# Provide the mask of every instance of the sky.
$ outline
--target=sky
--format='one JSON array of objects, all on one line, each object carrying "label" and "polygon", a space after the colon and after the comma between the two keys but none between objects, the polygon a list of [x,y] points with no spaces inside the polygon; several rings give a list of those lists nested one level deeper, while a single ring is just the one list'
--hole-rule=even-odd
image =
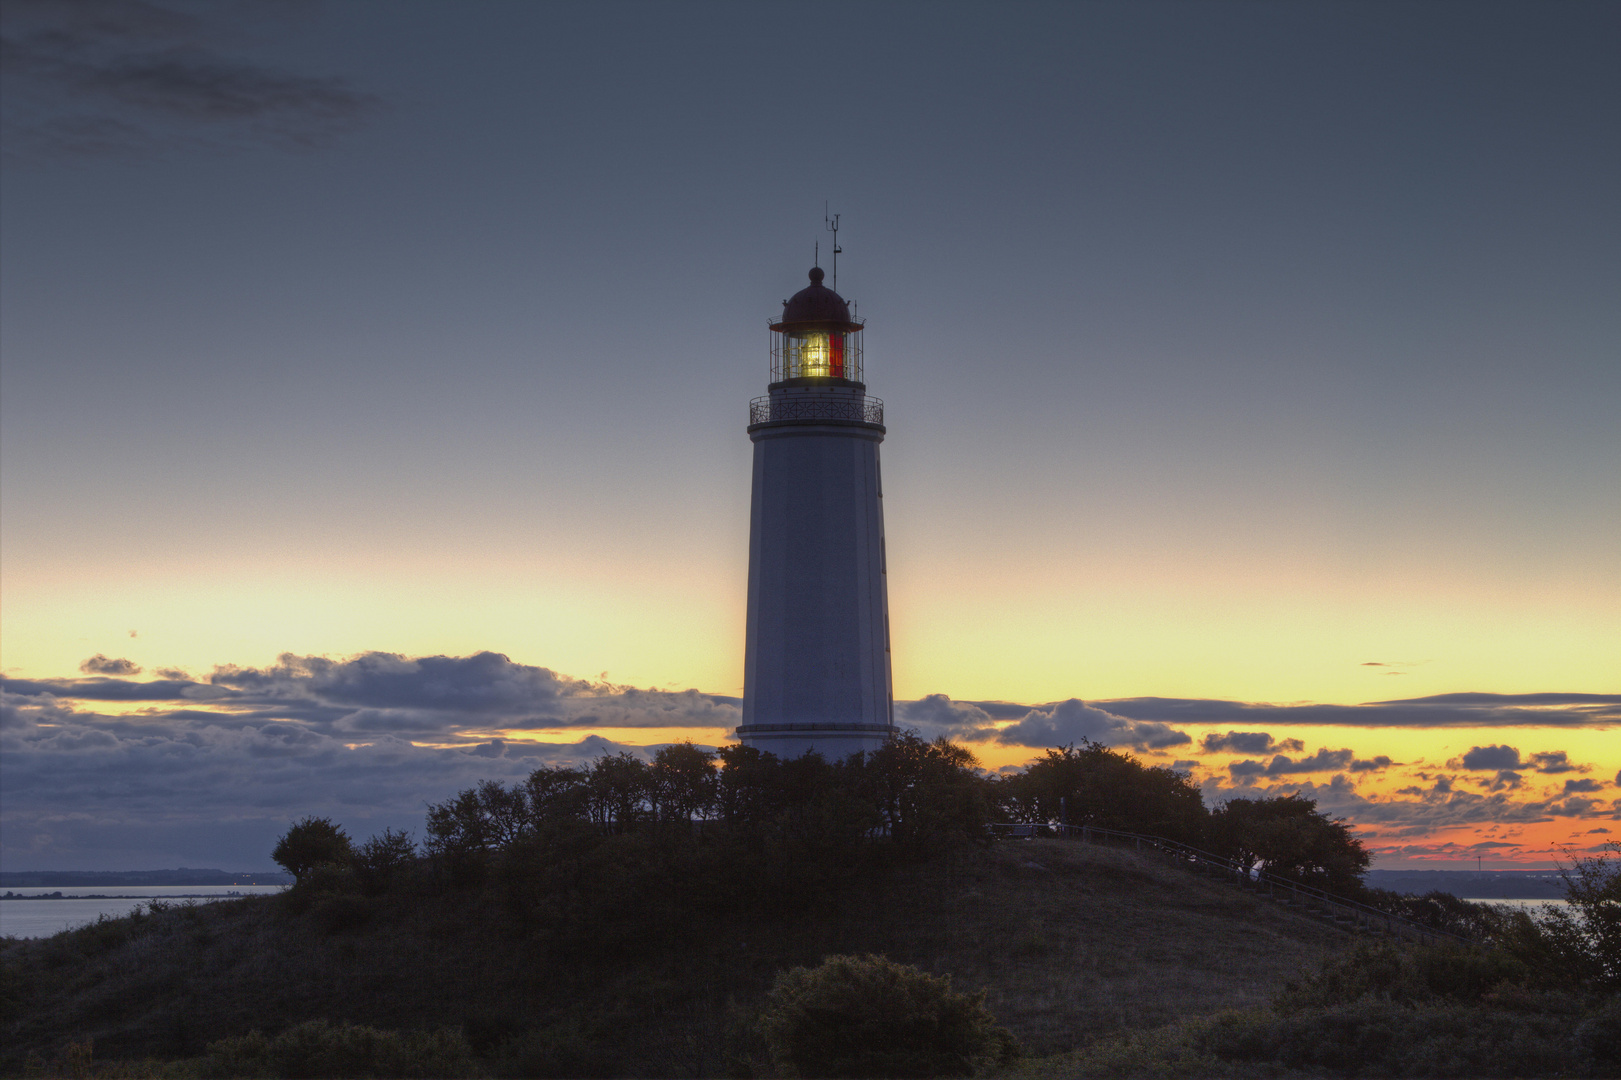
[{"label": "sky", "polygon": [[897,717],[924,734],[958,737],[993,771],[1085,737],[1191,773],[1209,800],[1299,791],[1353,823],[1382,867],[1538,867],[1621,834],[1621,67],[1621,8],[1603,3],[528,4],[285,0],[6,0],[0,145],[0,865],[6,869],[265,868],[275,836],[304,813],[331,814],[356,834],[420,826],[425,806],[481,779],[689,738],[709,746],[728,740],[742,690],[750,458],[746,405],[769,381],[767,320],[806,280],[829,211],[841,215],[839,289],[865,317],[868,390],[886,401],[885,504]]}]

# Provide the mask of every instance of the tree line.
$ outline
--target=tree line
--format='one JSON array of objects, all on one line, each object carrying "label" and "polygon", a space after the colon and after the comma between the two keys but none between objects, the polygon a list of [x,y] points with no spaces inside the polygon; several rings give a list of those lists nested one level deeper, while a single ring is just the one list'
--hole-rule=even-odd
[{"label": "tree line", "polygon": [[[460,879],[473,879],[518,852],[596,837],[698,837],[697,844],[713,847],[746,836],[758,844],[877,858],[917,858],[988,839],[996,824],[1084,825],[1163,837],[1221,854],[1245,866],[1334,891],[1357,894],[1370,858],[1347,824],[1320,813],[1313,800],[1294,796],[1236,799],[1210,810],[1186,772],[1145,764],[1129,753],[1089,742],[1047,751],[1019,772],[987,776],[969,750],[944,738],[928,741],[906,732],[875,751],[831,762],[814,753],[787,759],[737,743],[710,751],[686,742],[662,747],[648,761],[624,751],[576,767],[544,766],[512,785],[488,780],[428,808],[422,854]],[[377,887],[414,854],[409,837],[392,831],[349,849],[327,819],[310,819],[294,827],[274,856],[299,878],[323,862],[348,864],[368,887]],[[291,853],[304,847],[315,853],[301,858]]]}]

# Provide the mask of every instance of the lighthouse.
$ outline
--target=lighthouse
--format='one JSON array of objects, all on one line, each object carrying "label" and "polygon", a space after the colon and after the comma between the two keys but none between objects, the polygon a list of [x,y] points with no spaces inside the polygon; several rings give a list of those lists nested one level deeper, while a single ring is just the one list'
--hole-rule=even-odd
[{"label": "lighthouse", "polygon": [[754,444],[744,701],[738,736],[744,744],[787,758],[815,751],[831,761],[880,747],[894,733],[879,446],[885,437],[883,402],[866,394],[862,364],[863,323],[853,318],[846,301],[824,284],[823,270],[812,268],[809,285],[784,303],[780,318],[771,321],[771,377],[767,395],[751,401],[748,434]]}]

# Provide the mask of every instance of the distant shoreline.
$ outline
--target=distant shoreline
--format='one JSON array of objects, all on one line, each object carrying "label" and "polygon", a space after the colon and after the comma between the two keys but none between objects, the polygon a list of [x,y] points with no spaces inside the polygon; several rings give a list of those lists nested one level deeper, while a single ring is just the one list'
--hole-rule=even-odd
[{"label": "distant shoreline", "polygon": [[0,894],[0,901],[47,900],[155,900],[182,899],[208,899],[213,900],[239,898],[262,894],[232,892],[228,893],[183,893],[154,895],[108,894],[89,893],[83,894],[70,894],[56,893],[36,895],[8,894]]},{"label": "distant shoreline", "polygon": [[0,872],[0,889],[35,888],[115,889],[121,887],[165,887],[182,888],[291,885],[293,879],[289,874],[279,871],[230,872],[211,868],[205,869],[180,867],[173,869],[137,871],[14,871]]}]

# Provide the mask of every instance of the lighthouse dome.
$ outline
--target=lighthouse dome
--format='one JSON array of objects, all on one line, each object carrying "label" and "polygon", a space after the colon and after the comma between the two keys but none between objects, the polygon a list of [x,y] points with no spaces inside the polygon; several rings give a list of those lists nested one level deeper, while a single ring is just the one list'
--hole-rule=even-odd
[{"label": "lighthouse dome", "polygon": [[848,304],[837,293],[823,285],[824,273],[819,267],[813,267],[809,273],[811,284],[797,293],[785,303],[781,323],[829,323],[850,324],[851,320]]}]

